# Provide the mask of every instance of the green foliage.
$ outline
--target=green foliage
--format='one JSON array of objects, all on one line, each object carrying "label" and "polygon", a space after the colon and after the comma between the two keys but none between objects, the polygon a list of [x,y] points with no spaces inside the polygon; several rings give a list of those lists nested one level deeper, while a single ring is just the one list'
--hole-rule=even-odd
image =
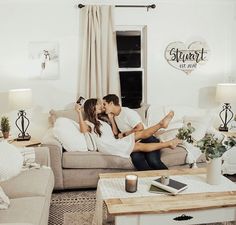
[{"label": "green foliage", "polygon": [[4,132],[9,132],[10,131],[10,127],[9,118],[4,116],[1,118],[1,131]]},{"label": "green foliage", "polygon": [[226,151],[235,146],[236,146],[236,138],[234,137],[228,137],[226,141],[223,140],[223,137],[221,140],[216,136],[213,134],[207,134],[200,140],[196,142],[192,139],[191,135],[195,129],[190,125],[192,124],[188,124],[187,127],[180,128],[176,137],[180,139],[180,140],[184,140],[188,142],[188,143],[192,143],[195,146],[200,148],[201,152],[205,154],[207,160],[221,157]]},{"label": "green foliage", "polygon": [[188,123],[186,127],[179,128],[178,130],[178,134],[176,136],[178,139],[187,141],[189,143],[193,143],[193,141],[191,135],[195,130],[195,128],[191,126],[191,123]]}]

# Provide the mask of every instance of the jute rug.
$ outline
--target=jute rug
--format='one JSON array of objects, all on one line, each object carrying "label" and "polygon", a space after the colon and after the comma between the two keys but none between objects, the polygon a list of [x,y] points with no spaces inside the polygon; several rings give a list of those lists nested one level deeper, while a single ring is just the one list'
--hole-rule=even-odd
[{"label": "jute rug", "polygon": [[50,208],[49,221],[49,225],[91,225],[93,216],[95,209],[96,195],[96,191],[94,190],[90,190],[88,191],[77,191],[54,193],[52,195]]},{"label": "jute rug", "polygon": [[[87,190],[85,191],[69,191],[57,193],[53,193],[52,196],[50,208],[49,225],[92,225],[92,219],[94,214],[96,198],[96,190]],[[209,224],[207,225],[236,225],[236,222],[227,222],[223,223],[219,223]],[[113,218],[109,217],[109,220],[104,222],[105,225],[114,225]],[[106,217],[107,212],[104,207],[105,217]]]}]

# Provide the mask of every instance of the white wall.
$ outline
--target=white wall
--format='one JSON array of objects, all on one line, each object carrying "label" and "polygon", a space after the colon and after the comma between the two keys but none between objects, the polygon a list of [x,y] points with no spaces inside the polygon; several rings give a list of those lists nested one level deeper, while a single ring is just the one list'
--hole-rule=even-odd
[{"label": "white wall", "polygon": [[[215,85],[220,82],[225,82],[230,79],[236,82],[236,47],[234,41],[236,37],[236,3],[232,0],[170,0],[148,1],[115,1],[101,0],[93,1],[85,0],[81,3],[88,4],[98,3],[109,4],[140,4],[155,3],[157,8],[148,12],[143,8],[115,8],[115,25],[147,25],[148,49],[148,60],[147,64],[148,76],[148,89],[147,97],[148,103],[161,105],[166,104],[181,104],[207,108],[216,106],[214,99]],[[30,87],[33,91],[34,106],[32,116],[33,123],[31,127],[33,135],[41,136],[47,124],[47,111],[52,108],[60,109],[65,107],[76,99],[79,79],[79,57],[82,32],[80,28],[80,17],[81,9],[76,8],[76,2],[71,0],[50,1],[42,0],[0,0],[0,51],[0,114],[8,112],[6,96],[9,89]],[[210,47],[211,53],[210,60],[189,75],[170,66],[164,58],[164,50],[171,41],[182,41],[188,43],[199,40],[205,40]],[[51,41],[59,43],[60,59],[60,78],[56,80],[35,80],[29,79],[29,57],[28,44],[33,41]]]}]

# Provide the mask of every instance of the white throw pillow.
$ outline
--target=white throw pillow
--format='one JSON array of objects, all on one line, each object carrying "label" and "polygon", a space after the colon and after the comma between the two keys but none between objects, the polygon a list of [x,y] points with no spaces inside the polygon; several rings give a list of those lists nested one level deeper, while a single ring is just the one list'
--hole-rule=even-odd
[{"label": "white throw pillow", "polygon": [[165,132],[159,135],[158,136],[159,139],[163,142],[168,141],[172,139],[176,138],[176,136],[178,132],[178,128],[174,129],[172,129],[164,131]]},{"label": "white throw pillow", "polygon": [[59,141],[62,145],[65,150],[68,151],[88,151],[85,138],[83,133],[81,133],[79,128],[79,124],[72,120],[67,118],[61,117],[59,118],[57,118],[53,128],[53,133],[54,135]]},{"label": "white throw pillow", "polygon": [[23,157],[19,149],[13,145],[10,144],[5,141],[1,141],[3,142],[0,142],[0,181],[3,181],[15,176],[20,173],[23,163]]},{"label": "white throw pillow", "polygon": [[7,195],[6,195],[0,185],[0,210],[3,209],[8,209],[10,202],[10,201]]}]

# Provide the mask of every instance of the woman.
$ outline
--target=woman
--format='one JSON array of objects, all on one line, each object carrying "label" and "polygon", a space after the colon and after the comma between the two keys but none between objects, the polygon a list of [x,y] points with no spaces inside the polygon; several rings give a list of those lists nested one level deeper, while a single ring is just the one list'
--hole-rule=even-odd
[{"label": "woman", "polygon": [[174,116],[168,114],[165,118],[155,125],[146,129],[132,133],[129,135],[119,139],[116,139],[109,124],[99,119],[99,114],[103,111],[103,107],[101,102],[98,99],[92,98],[87,100],[84,104],[84,112],[87,120],[84,121],[81,111],[81,106],[77,104],[75,108],[77,110],[79,119],[80,131],[83,133],[90,132],[94,137],[99,151],[105,153],[113,155],[117,155],[125,158],[129,158],[132,152],[140,152],[138,151],[149,152],[159,150],[166,147],[175,148],[180,142],[180,140],[176,138],[169,141],[156,143],[141,143],[136,141],[147,138],[153,135],[159,129],[166,126],[172,118]]}]

